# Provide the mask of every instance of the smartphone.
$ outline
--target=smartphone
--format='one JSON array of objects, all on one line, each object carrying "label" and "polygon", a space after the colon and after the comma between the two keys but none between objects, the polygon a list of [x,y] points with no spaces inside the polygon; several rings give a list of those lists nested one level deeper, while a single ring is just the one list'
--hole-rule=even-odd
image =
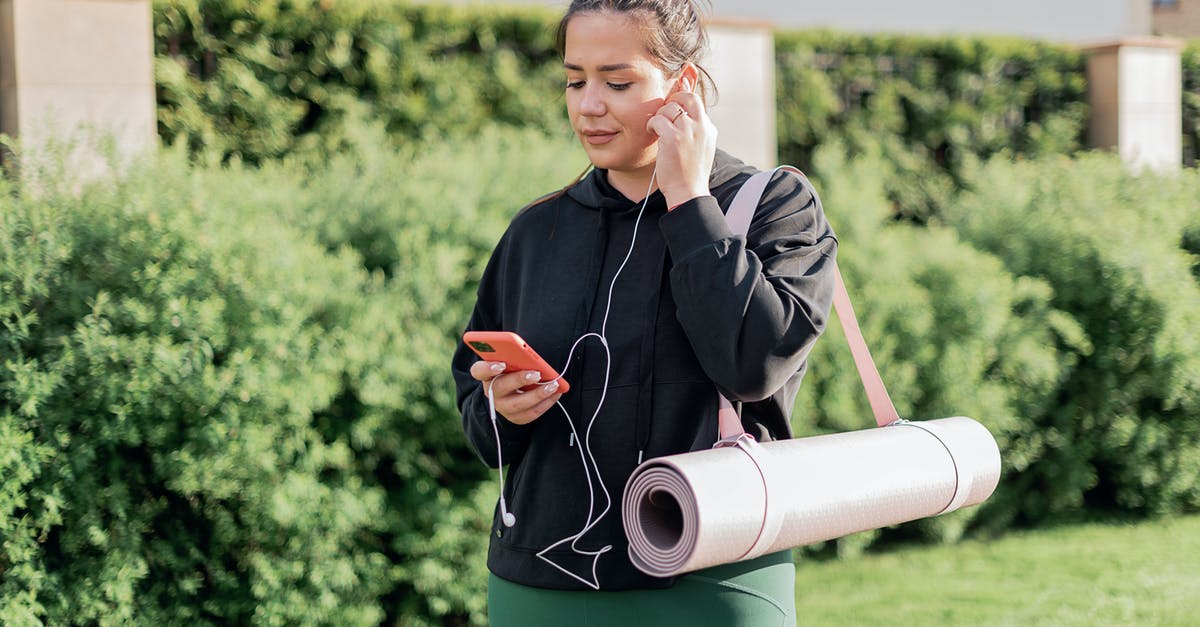
[{"label": "smartphone", "polygon": [[[485,361],[502,362],[506,364],[505,373],[530,370],[539,371],[542,383],[558,379],[560,392],[565,394],[569,389],[569,385],[565,379],[560,379],[558,373],[531,347],[517,333],[498,331],[469,331],[464,334],[463,341]],[[525,390],[535,389],[537,384],[521,388]]]}]

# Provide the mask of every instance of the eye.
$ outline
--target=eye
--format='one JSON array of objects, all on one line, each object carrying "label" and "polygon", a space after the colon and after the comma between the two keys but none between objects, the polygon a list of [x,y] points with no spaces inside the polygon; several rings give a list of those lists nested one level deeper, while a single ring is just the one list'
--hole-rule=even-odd
[{"label": "eye", "polygon": [[572,81],[568,80],[567,85],[566,84],[567,89],[580,89],[584,84],[586,82],[581,80],[577,81]]},{"label": "eye", "polygon": [[611,83],[611,82],[607,84],[610,88],[616,91],[623,91],[629,88],[632,83]]}]

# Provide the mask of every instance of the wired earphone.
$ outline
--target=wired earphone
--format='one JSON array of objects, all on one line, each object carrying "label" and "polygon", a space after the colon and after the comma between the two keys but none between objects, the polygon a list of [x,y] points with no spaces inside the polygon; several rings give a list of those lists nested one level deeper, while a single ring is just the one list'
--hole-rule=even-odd
[{"label": "wired earphone", "polygon": [[[594,589],[600,589],[596,570],[599,557],[613,548],[610,544],[593,551],[581,549],[575,545],[581,537],[597,525],[612,510],[612,498],[602,478],[590,445],[592,429],[603,406],[607,394],[612,362],[606,335],[608,319],[611,311],[612,299],[616,283],[632,255],[637,238],[638,229],[656,182],[657,162],[646,193],[634,224],[630,245],[610,284],[600,331],[586,333],[575,340],[568,354],[564,368],[560,369],[559,379],[563,377],[572,360],[573,354],[581,342],[592,337],[598,339],[605,352],[605,366],[604,385],[596,407],[587,424],[584,438],[580,439],[570,415],[560,401],[555,402],[566,418],[572,434],[572,443],[581,442],[580,457],[588,484],[589,496],[588,516],[583,527],[576,533],[565,537],[539,551],[536,556],[559,570]],[[503,463],[494,397],[492,393],[493,378],[488,383],[489,414],[496,439],[498,468],[500,483],[499,507],[503,524],[511,529],[516,523],[516,516],[508,509],[505,497]],[[548,552],[568,542],[573,553],[593,557],[592,580],[587,580],[564,568],[547,557]],[[599,514],[595,515],[595,492],[592,479],[593,470],[600,489],[604,496],[605,506]]]}]

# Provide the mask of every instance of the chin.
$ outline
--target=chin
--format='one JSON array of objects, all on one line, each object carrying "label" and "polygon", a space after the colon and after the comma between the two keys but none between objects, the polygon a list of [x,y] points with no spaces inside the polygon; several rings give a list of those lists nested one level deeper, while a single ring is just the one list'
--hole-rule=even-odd
[{"label": "chin", "polygon": [[605,154],[584,148],[590,162],[595,168],[600,169],[610,170],[614,168],[620,169],[621,165],[621,161]]},{"label": "chin", "polygon": [[594,147],[583,145],[584,149],[591,163],[595,168],[614,171],[631,171],[639,169],[654,162],[654,156],[646,154],[631,155],[626,152],[616,154],[612,151],[598,150]]}]

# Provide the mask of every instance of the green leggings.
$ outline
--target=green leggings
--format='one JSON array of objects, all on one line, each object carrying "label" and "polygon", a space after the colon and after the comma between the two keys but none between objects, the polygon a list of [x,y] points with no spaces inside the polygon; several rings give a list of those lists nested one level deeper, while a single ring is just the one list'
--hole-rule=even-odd
[{"label": "green leggings", "polygon": [[651,590],[609,591],[565,591],[528,587],[490,575],[488,591],[489,622],[492,627],[559,627],[564,625],[575,627],[693,625],[774,627],[795,625],[795,570],[790,550],[766,555],[752,560],[705,569],[680,577],[672,588]]}]

